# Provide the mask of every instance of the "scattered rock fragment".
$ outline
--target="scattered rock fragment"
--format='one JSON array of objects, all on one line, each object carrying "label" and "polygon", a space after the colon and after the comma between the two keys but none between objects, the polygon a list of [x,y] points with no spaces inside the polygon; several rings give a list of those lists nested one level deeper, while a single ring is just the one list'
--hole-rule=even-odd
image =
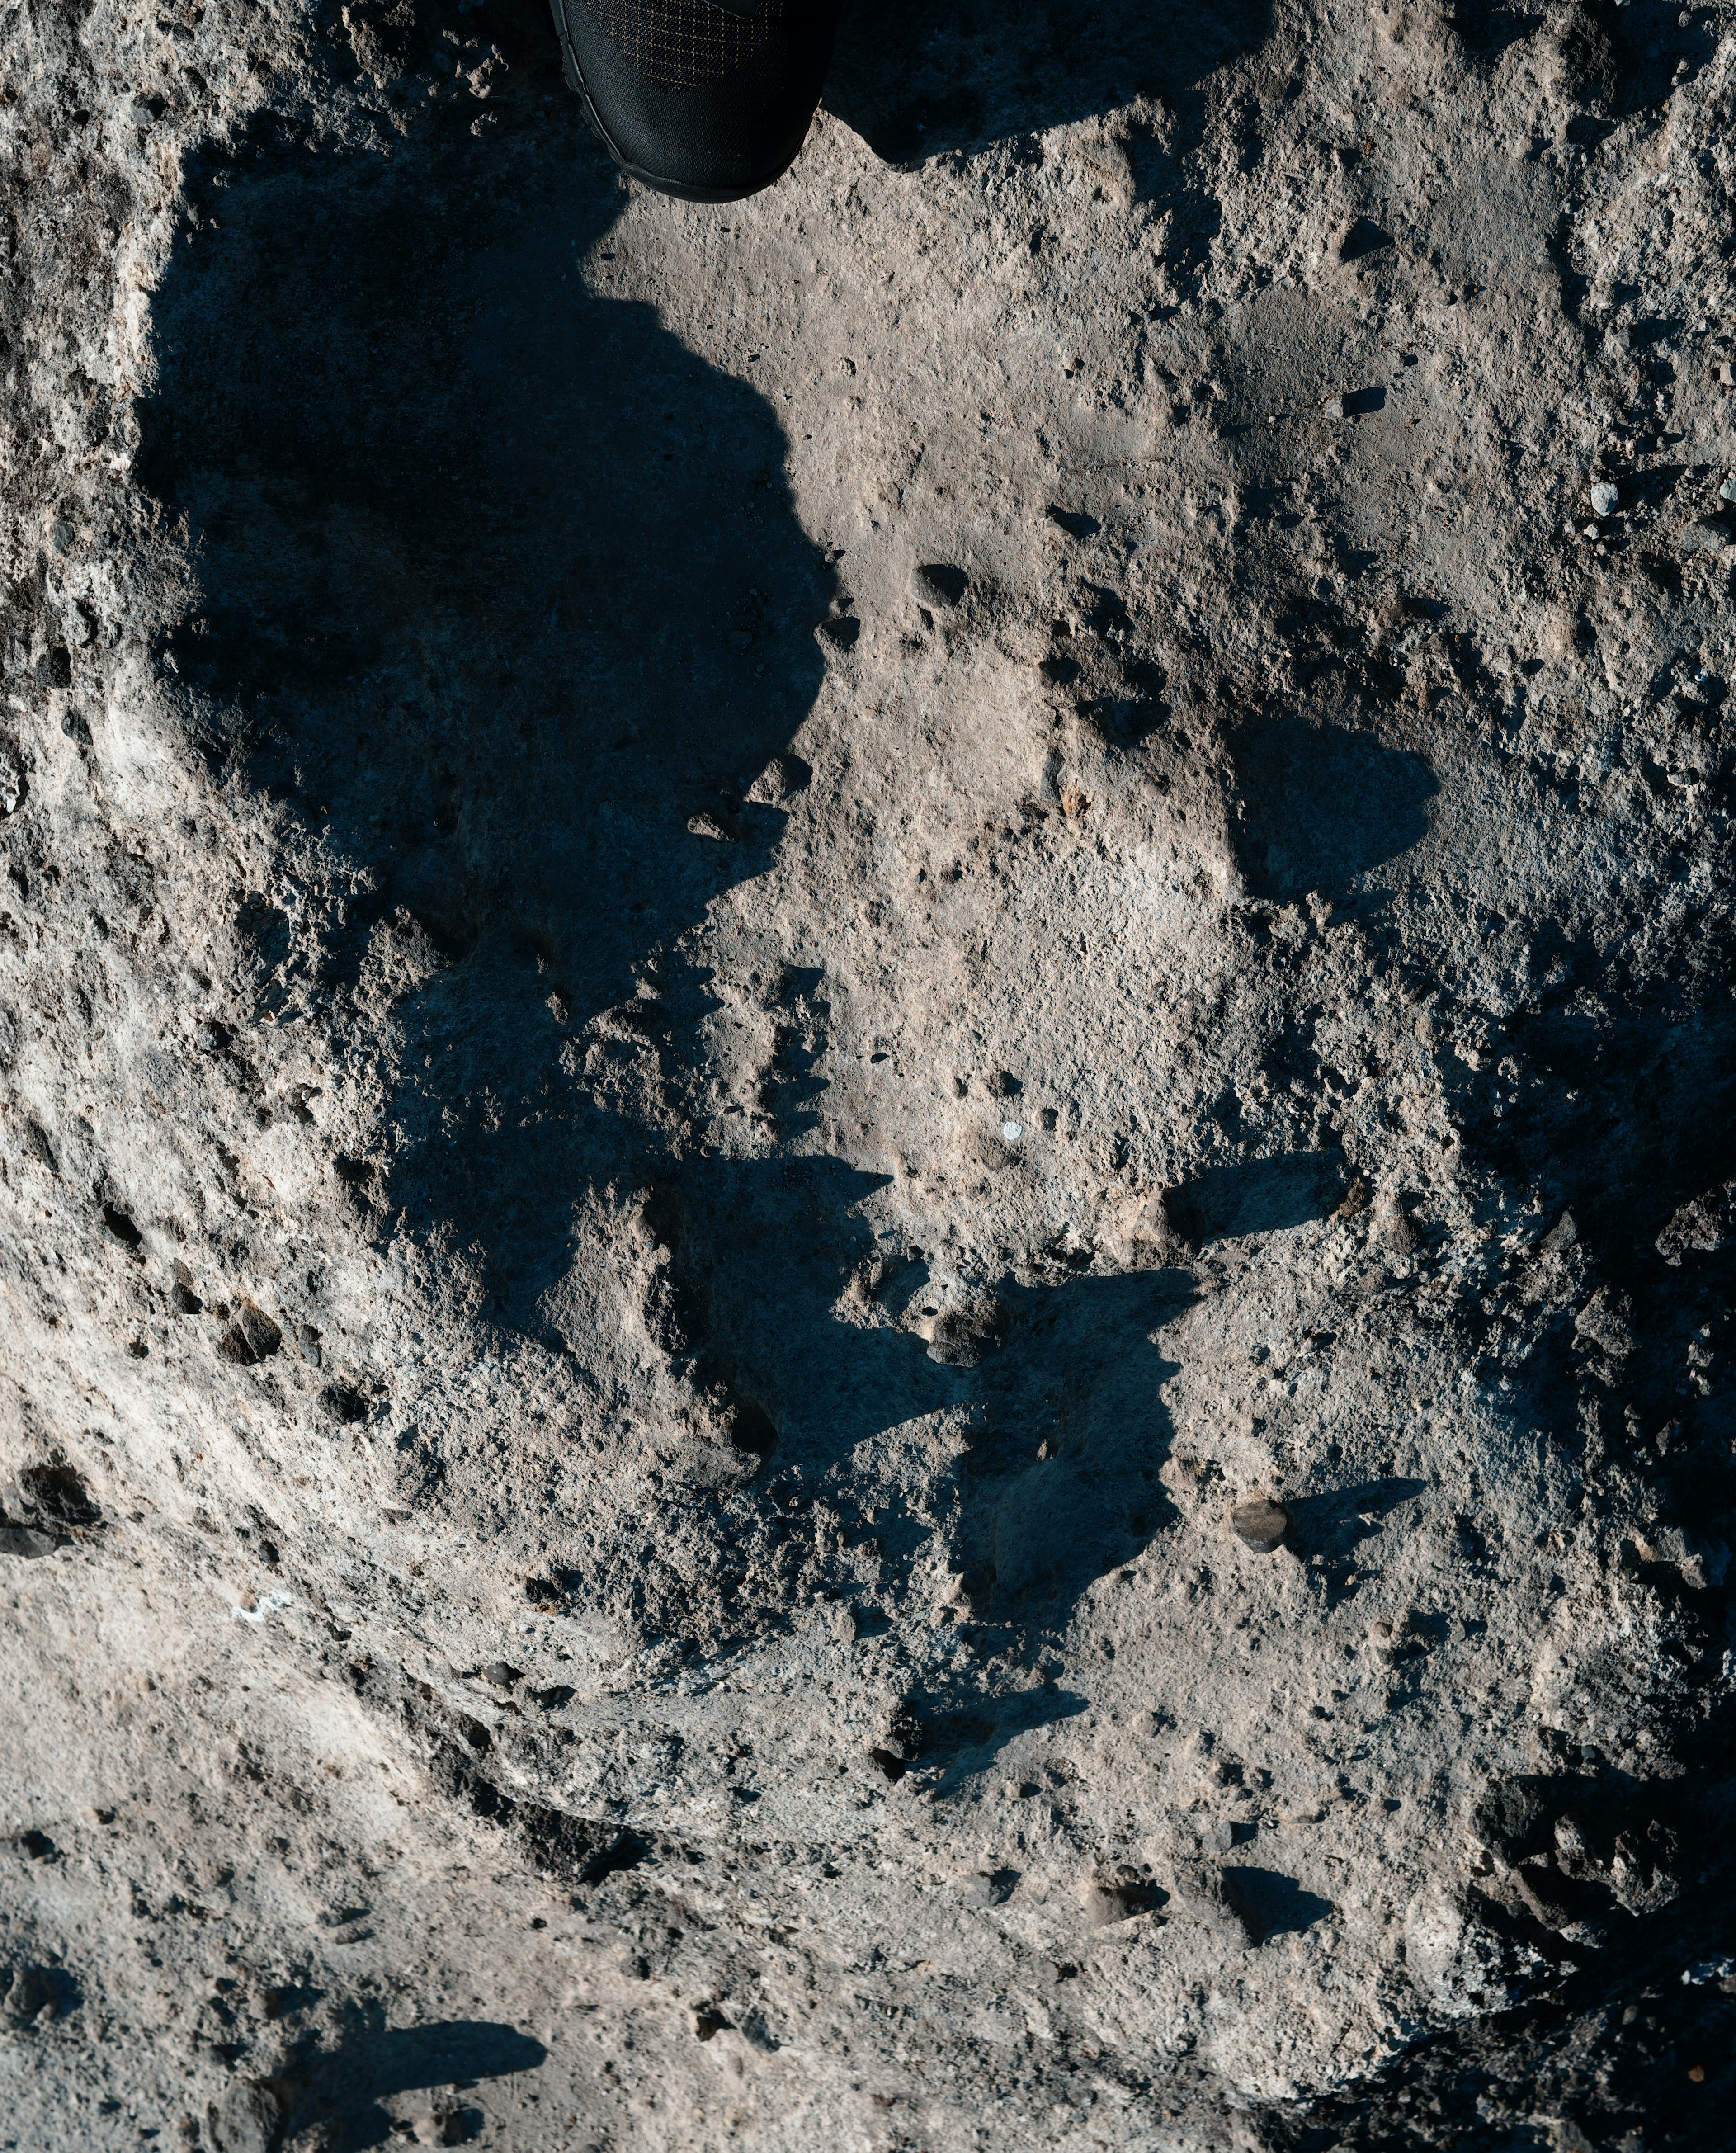
[{"label": "scattered rock fragment", "polygon": [[1289,1514],[1282,1505],[1268,1498],[1261,1497],[1237,1504],[1229,1514],[1230,1526],[1238,1539],[1254,1553],[1268,1554],[1280,1547],[1290,1526]]},{"label": "scattered rock fragment", "polygon": [[1576,1224],[1571,1212],[1564,1211],[1556,1224],[1540,1238],[1519,1287],[1521,1303],[1528,1306],[1541,1304],[1560,1306],[1571,1283],[1579,1238]]},{"label": "scattered rock fragment", "polygon": [[14,1524],[0,1524],[0,1555],[8,1555],[26,1560],[41,1559],[53,1553],[56,1544],[52,1536],[33,1528]]},{"label": "scattered rock fragment", "polygon": [[79,1471],[63,1458],[54,1458],[46,1463],[23,1468],[18,1478],[25,1508],[36,1524],[53,1530],[81,1532],[101,1524],[102,1514]]},{"label": "scattered rock fragment", "polygon": [[1390,1254],[1400,1257],[1411,1255],[1422,1245],[1423,1235],[1402,1201],[1396,1195],[1385,1195],[1373,1206],[1372,1227],[1376,1238]]},{"label": "scattered rock fragment", "polygon": [[1720,551],[1731,542],[1733,534],[1726,511],[1695,518],[1682,530],[1677,541],[1677,550],[1686,557]]},{"label": "scattered rock fragment", "polygon": [[1629,1318],[1632,1311],[1625,1295],[1607,1286],[1600,1289],[1576,1318],[1576,1332],[1581,1339],[1601,1349],[1611,1361],[1621,1361],[1632,1351],[1634,1341]]},{"label": "scattered rock fragment", "polygon": [[1708,1191],[1676,1211],[1657,1236],[1654,1245],[1667,1264],[1677,1268],[1688,1252],[1711,1254],[1723,1247],[1736,1228],[1736,1180]]},{"label": "scattered rock fragment", "polygon": [[221,1359],[238,1366],[252,1366],[276,1353],[282,1345],[282,1329],[253,1302],[244,1298],[237,1303],[233,1320],[218,1346]]},{"label": "scattered rock fragment", "polygon": [[1613,481],[1603,480],[1593,483],[1590,488],[1590,498],[1594,513],[1601,519],[1610,517],[1616,513],[1620,500],[1619,488]]},{"label": "scattered rock fragment", "polygon": [[1092,1927],[1106,1927],[1160,1909],[1168,1896],[1138,1871],[1124,1864],[1108,1875],[1094,1878],[1086,1891],[1086,1916]]},{"label": "scattered rock fragment", "polygon": [[239,2078],[227,2089],[220,2103],[210,2104],[207,2118],[211,2140],[221,2153],[267,2153],[277,2144],[283,2119],[282,2106],[276,2094],[265,2084]]}]

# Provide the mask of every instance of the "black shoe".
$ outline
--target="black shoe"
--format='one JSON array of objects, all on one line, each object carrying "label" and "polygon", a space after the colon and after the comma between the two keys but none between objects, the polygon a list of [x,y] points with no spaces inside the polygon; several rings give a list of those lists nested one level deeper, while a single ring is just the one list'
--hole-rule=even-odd
[{"label": "black shoe", "polygon": [[667,194],[691,200],[723,202],[751,195],[776,181],[797,155],[807,131],[830,61],[842,0],[551,0],[568,81],[582,96],[593,125],[619,165],[633,177]]}]

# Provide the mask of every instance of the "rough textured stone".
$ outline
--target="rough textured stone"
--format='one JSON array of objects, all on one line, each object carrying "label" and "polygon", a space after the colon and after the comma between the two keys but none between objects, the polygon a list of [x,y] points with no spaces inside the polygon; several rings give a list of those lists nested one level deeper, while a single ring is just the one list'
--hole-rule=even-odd
[{"label": "rough textured stone", "polygon": [[[0,1791],[8,2130],[22,2146],[374,2145],[1135,2148],[1711,2144],[1731,2108],[1729,1996],[1712,1979],[1729,1900],[1733,953],[1730,472],[1736,52],[1728,8],[1214,6],[905,0],[853,13],[807,153],[771,194],[722,211],[637,195],[599,160],[532,0],[19,4],[0,26],[0,1602],[8,1711]],[[1283,1491],[1286,1556],[1250,1560],[1225,1514],[1248,1490]]]}]

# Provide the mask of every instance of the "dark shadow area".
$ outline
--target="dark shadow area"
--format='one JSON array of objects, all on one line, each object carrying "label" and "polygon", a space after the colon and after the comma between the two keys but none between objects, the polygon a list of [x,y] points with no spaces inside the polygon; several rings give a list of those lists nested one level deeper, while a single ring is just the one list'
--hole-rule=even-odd
[{"label": "dark shadow area", "polygon": [[1255,1867],[1238,1865],[1224,1870],[1225,1882],[1259,1941],[1301,1932],[1333,1911],[1331,1902],[1302,1887],[1299,1883],[1277,1871]]},{"label": "dark shadow area", "polygon": [[50,1962],[23,1962],[0,1967],[0,2026],[16,2033],[44,2027],[81,2008],[84,1993],[74,1976],[64,1967]]},{"label": "dark shadow area", "polygon": [[[1164,268],[1173,281],[1185,286],[1195,274],[1222,222],[1219,197],[1209,178],[1189,164],[1204,135],[1207,84],[1217,71],[1265,41],[1273,23],[1270,0],[1217,0],[1189,9],[1171,0],[890,0],[885,6],[852,0],[844,16],[822,103],[862,137],[878,158],[912,168],[936,155],[1013,141],[1021,160],[1041,161],[1041,134],[1147,102],[1114,130],[1135,200],[1165,203],[1174,213],[1164,245]],[[1041,223],[1029,237],[1034,262],[1056,244]],[[1244,153],[1259,155],[1258,135],[1250,131]],[[1120,193],[1123,181],[1104,182],[1097,195]],[[1058,517],[1076,535],[1084,518]]]},{"label": "dark shadow area", "polygon": [[[188,519],[198,594],[165,651],[213,763],[321,833],[351,883],[318,918],[258,895],[238,903],[237,935],[279,1022],[306,1011],[371,1053],[386,1025],[399,1030],[387,1148],[333,1167],[379,1230],[404,1229],[478,1287],[482,1316],[560,1342],[551,1288],[568,1275],[573,1200],[614,1173],[654,1187],[646,1219],[669,1254],[647,1319],[691,1403],[693,1493],[755,1482],[740,1519],[752,1545],[824,1574],[811,1518],[820,1492],[857,1535],[873,1527],[892,1575],[907,1570],[931,1528],[898,1504],[870,1520],[849,1470],[854,1446],[939,1407],[971,1409],[960,1618],[990,1626],[1004,1657],[995,1702],[961,1694],[919,1701],[937,1743],[1074,1708],[1033,1682],[1027,1632],[1064,1624],[1082,1587],[1144,1546],[1168,1513],[1156,1478],[1169,1438],[1153,1328],[1191,1285],[1177,1272],[987,1291],[969,1306],[926,1306],[924,1264],[882,1254],[860,1209],[881,1182],[832,1158],[667,1158],[663,1139],[609,1104],[609,1059],[680,1061],[703,1008],[700,982],[656,960],[720,889],[763,867],[807,768],[787,750],[819,685],[831,573],[792,515],[779,425],[762,399],[685,350],[646,307],[600,296],[618,191],[578,138],[534,134],[509,165],[436,109],[396,155],[322,160],[270,120],[190,175],[190,217],[155,307],[160,374],[143,419],[142,469],[159,500]],[[789,1134],[822,1082],[795,1016],[781,1026],[761,1106]],[[621,1865],[620,1849],[566,1843],[527,1809],[512,1817],[551,1869]],[[765,995],[823,1015],[822,975],[782,968]],[[725,1619],[752,1549],[721,1533],[714,1548]],[[500,1807],[499,1790],[476,1774],[452,1794]],[[647,1619],[707,1626],[688,1597]]]},{"label": "dark shadow area", "polygon": [[396,154],[320,159],[271,118],[189,172],[190,214],[154,304],[160,378],[141,417],[140,476],[190,525],[199,594],[167,648],[213,758],[321,832],[354,883],[323,919],[296,919],[256,897],[236,922],[275,1014],[336,1005],[368,1026],[389,1010],[409,1035],[393,1116],[407,1139],[390,1160],[341,1163],[359,1201],[461,1248],[501,1320],[524,1325],[565,1259],[568,1204],[608,1138],[583,1101],[566,1044],[591,1015],[632,994],[635,964],[699,919],[717,891],[763,868],[785,814],[743,794],[771,765],[782,797],[807,776],[782,751],[811,704],[824,666],[816,635],[834,579],[791,514],[781,428],[763,399],[686,351],[646,307],[598,296],[580,265],[621,200],[579,126],[543,124],[512,159],[440,109]]},{"label": "dark shadow area", "polygon": [[1573,114],[1566,130],[1567,140],[1575,145],[1595,148],[1614,131],[1612,121],[1661,104],[1668,93],[1678,61],[1693,74],[1711,57],[1716,40],[1707,18],[1689,15],[1663,0],[1581,0],[1554,13],[1535,5],[1507,4],[1505,0],[1454,0],[1447,17],[1470,59],[1489,69],[1513,45],[1550,31],[1562,93]]},{"label": "dark shadow area", "polygon": [[461,2099],[476,2084],[540,2069],[548,2054],[542,2043],[505,2023],[459,2019],[397,2029],[384,2027],[379,2006],[351,2007],[339,2046],[323,2049],[310,2039],[300,2044],[269,2087],[283,2110],[283,2138],[290,2140],[313,2129],[332,2153],[350,2153],[400,2141],[393,2118],[379,2104],[400,2093],[438,2089],[445,2096],[435,2102],[435,2122],[449,2144],[466,2143],[483,2127],[484,2117]]},{"label": "dark shadow area", "polygon": [[[853,1530],[866,1525],[848,1468],[853,1451],[884,1430],[944,1408],[969,1408],[972,1424],[962,1463],[961,1592],[956,1617],[999,1635],[1064,1626],[1080,1591],[1110,1568],[1133,1559],[1173,1514],[1158,1478],[1172,1433],[1160,1388],[1174,1370],[1151,1342],[1153,1331],[1189,1305],[1194,1281],[1177,1270],[1025,1286],[1007,1283],[964,1309],[930,1300],[924,1267],[883,1255],[861,1209],[883,1182],[832,1158],[694,1163],[659,1194],[651,1215],[671,1260],[659,1339],[715,1416],[710,1436],[765,1461],[766,1490],[793,1533],[821,1492]],[[872,1520],[883,1560],[903,1570],[928,1541],[928,1525],[896,1514]]]},{"label": "dark shadow area", "polygon": [[1667,2145],[1690,2153],[1724,2153],[1736,2082],[1736,1997],[1728,1983],[1728,1911],[1736,1872],[1728,1825],[1733,1711],[1728,1696],[1681,1729],[1667,1774],[1642,1778],[1552,1760],[1558,1769],[1518,1776],[1490,1789],[1469,1820],[1471,1836],[1501,1867],[1466,1892],[1467,1911],[1492,1936],[1539,1956],[1550,1969],[1531,1993],[1507,2010],[1462,2020],[1416,2041],[1376,2074],[1301,2105],[1273,2105],[1262,2117],[1262,2138],[1278,2153],[1323,2153],[1346,2143],[1377,2153],[1411,2153],[1421,2111],[1429,2145],[1494,2145],[1521,2143],[1538,2112],[1567,2119],[1586,2145]]},{"label": "dark shadow area", "polygon": [[[1660,1412],[1681,1394],[1681,1324],[1715,1296],[1736,1250],[1724,1241],[1691,1264],[1670,1265],[1657,1244],[1672,1216],[1736,1174],[1736,1021],[1728,990],[1736,974],[1736,929],[1721,905],[1672,928],[1662,945],[1642,953],[1622,945],[1608,955],[1559,929],[1533,932],[1525,970],[1535,995],[1501,1026],[1498,1047],[1530,1080],[1510,1102],[1494,1060],[1473,1071],[1461,1062],[1444,1069],[1452,1115],[1479,1163],[1513,1185],[1537,1192],[1539,1236],[1570,1214],[1566,1266],[1588,1258],[1611,1287],[1635,1296],[1627,1390],[1642,1381]],[[1540,1245],[1518,1261],[1516,1284],[1538,1300],[1549,1291],[1547,1253]],[[1718,805],[1736,804],[1736,775],[1717,782]]]},{"label": "dark shadow area", "polygon": [[1394,244],[1390,234],[1367,216],[1360,214],[1354,220],[1340,244],[1339,258],[1348,264],[1363,259],[1372,254],[1389,248]]},{"label": "dark shadow area", "polygon": [[[1549,1970],[1515,2008],[1434,2033],[1375,2078],[1326,2095],[1307,2113],[1268,2111],[1270,2142],[1286,2153],[1324,2153],[1348,2137],[1368,2150],[1413,2146],[1418,2114],[1428,2115],[1433,2143],[1499,2142],[1540,2111],[1568,2119],[1588,2144],[1725,2145],[1736,2004],[1721,1982],[1731,1891],[1731,1703],[1723,1682],[1732,1601],[1728,1551],[1736,1542],[1736,1399],[1728,1375],[1736,1333],[1736,1235],[1728,1231],[1726,1188],[1736,1178],[1736,929],[1715,867],[1698,898],[1668,923],[1647,918],[1644,937],[1532,919],[1514,947],[1521,1005],[1490,1027],[1474,1066],[1452,1056],[1439,1064],[1466,1184],[1497,1188],[1535,1220],[1452,1318],[1482,1382],[1508,1381],[1502,1413],[1546,1435],[1581,1515],[1622,1516],[1653,1506],[1698,1554],[1672,1560],[1642,1532],[1621,1549],[1621,1587],[1642,1601],[1662,1642],[1642,1657],[1622,1641],[1583,1661],[1572,1692],[1535,1734],[1540,1767],[1497,1784],[1475,1805],[1470,1835],[1494,1860],[1490,1875],[1464,1870],[1469,1914],[1495,1940]],[[1354,1588],[1397,1481],[1291,1501],[1293,1539],[1324,1571],[1329,1597]],[[1425,1606],[1382,1640],[1393,1707],[1432,1693],[1445,1623]],[[1657,878],[1642,906],[1688,883],[1689,860],[1722,860],[1706,837],[1665,853],[1642,797],[1632,842]],[[1486,1510],[1473,1504],[1453,1522],[1459,1560],[1472,1572],[1512,1560]],[[1736,780],[1724,761],[1707,781],[1706,806],[1728,814]],[[1665,781],[1637,756],[1636,778],[1661,799]]]},{"label": "dark shadow area", "polygon": [[[506,1794],[458,1743],[448,1738],[440,1742],[432,1761],[433,1775],[443,1791],[499,1829],[514,1831],[535,1868],[569,1885],[594,1885],[608,1876],[635,1867],[651,1851],[651,1842],[630,1829]],[[461,1729],[476,1754],[486,1755],[491,1743],[480,1721],[470,1720]]]},{"label": "dark shadow area", "polygon": [[[1002,1748],[1021,1734],[1056,1725],[1090,1712],[1089,1697],[1050,1681],[1022,1690],[986,1684],[976,1687],[955,1677],[950,1683],[925,1690],[908,1700],[918,1729],[913,1759],[934,1774],[929,1784],[939,1799],[952,1794],[973,1775],[988,1770]],[[980,1631],[970,1632],[978,1645],[988,1641]]]},{"label": "dark shadow area", "polygon": [[1313,891],[1333,899],[1351,896],[1363,877],[1420,842],[1429,831],[1429,804],[1440,788],[1424,757],[1411,751],[1386,746],[1367,734],[1296,715],[1262,713],[1248,718],[1231,736],[1235,769],[1233,825],[1241,871],[1252,894],[1283,902]]},{"label": "dark shadow area", "polygon": [[1151,96],[1180,111],[1202,79],[1266,36],[1271,20],[1267,0],[1222,0],[1203,8],[1184,8],[1171,0],[891,0],[882,7],[851,0],[841,30],[823,103],[889,163],[905,164],[986,140],[1032,135]]},{"label": "dark shadow area", "polygon": [[1451,25],[1472,55],[1489,65],[1509,47],[1533,35],[1545,22],[1542,12],[1529,12],[1522,7],[1501,4],[1501,0],[1457,0],[1448,13]]},{"label": "dark shadow area", "polygon": [[1283,1231],[1329,1215],[1343,1199],[1347,1183],[1342,1153],[1331,1151],[1294,1153],[1208,1168],[1182,1184],[1165,1200],[1170,1225],[1196,1248],[1215,1240]]},{"label": "dark shadow area", "polygon": [[[1405,1502],[1426,1492],[1426,1482],[1396,1477],[1288,1500],[1290,1539],[1296,1552],[1326,1588],[1327,1606],[1336,1606],[1374,1570],[1358,1552],[1363,1543],[1378,1533],[1387,1515]],[[1399,1641],[1399,1652],[1427,1648],[1424,1634],[1420,1631]]]}]

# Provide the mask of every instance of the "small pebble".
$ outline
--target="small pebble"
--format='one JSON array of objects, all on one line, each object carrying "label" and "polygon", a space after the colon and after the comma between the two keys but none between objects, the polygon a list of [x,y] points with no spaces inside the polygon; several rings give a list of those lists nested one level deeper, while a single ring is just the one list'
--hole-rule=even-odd
[{"label": "small pebble", "polygon": [[1001,1125],[1001,1134],[1005,1142],[1011,1145],[1019,1143],[1024,1132],[1022,1125],[1016,1120],[1006,1120]]},{"label": "small pebble", "polygon": [[1594,512],[1601,519],[1615,514],[1619,503],[1619,489],[1613,481],[1601,481],[1591,485],[1590,496]]},{"label": "small pebble", "polygon": [[1230,1524],[1237,1537],[1253,1551],[1263,1554],[1275,1550],[1280,1545],[1290,1523],[1288,1514],[1281,1505],[1265,1497],[1238,1504],[1230,1513]]},{"label": "small pebble", "polygon": [[1729,535],[1721,516],[1708,516],[1694,520],[1684,529],[1678,538],[1678,550],[1685,555],[1717,551],[1728,542]]},{"label": "small pebble", "polygon": [[1727,502],[1736,502],[1736,473],[1725,479],[1720,488],[1719,498]]}]

